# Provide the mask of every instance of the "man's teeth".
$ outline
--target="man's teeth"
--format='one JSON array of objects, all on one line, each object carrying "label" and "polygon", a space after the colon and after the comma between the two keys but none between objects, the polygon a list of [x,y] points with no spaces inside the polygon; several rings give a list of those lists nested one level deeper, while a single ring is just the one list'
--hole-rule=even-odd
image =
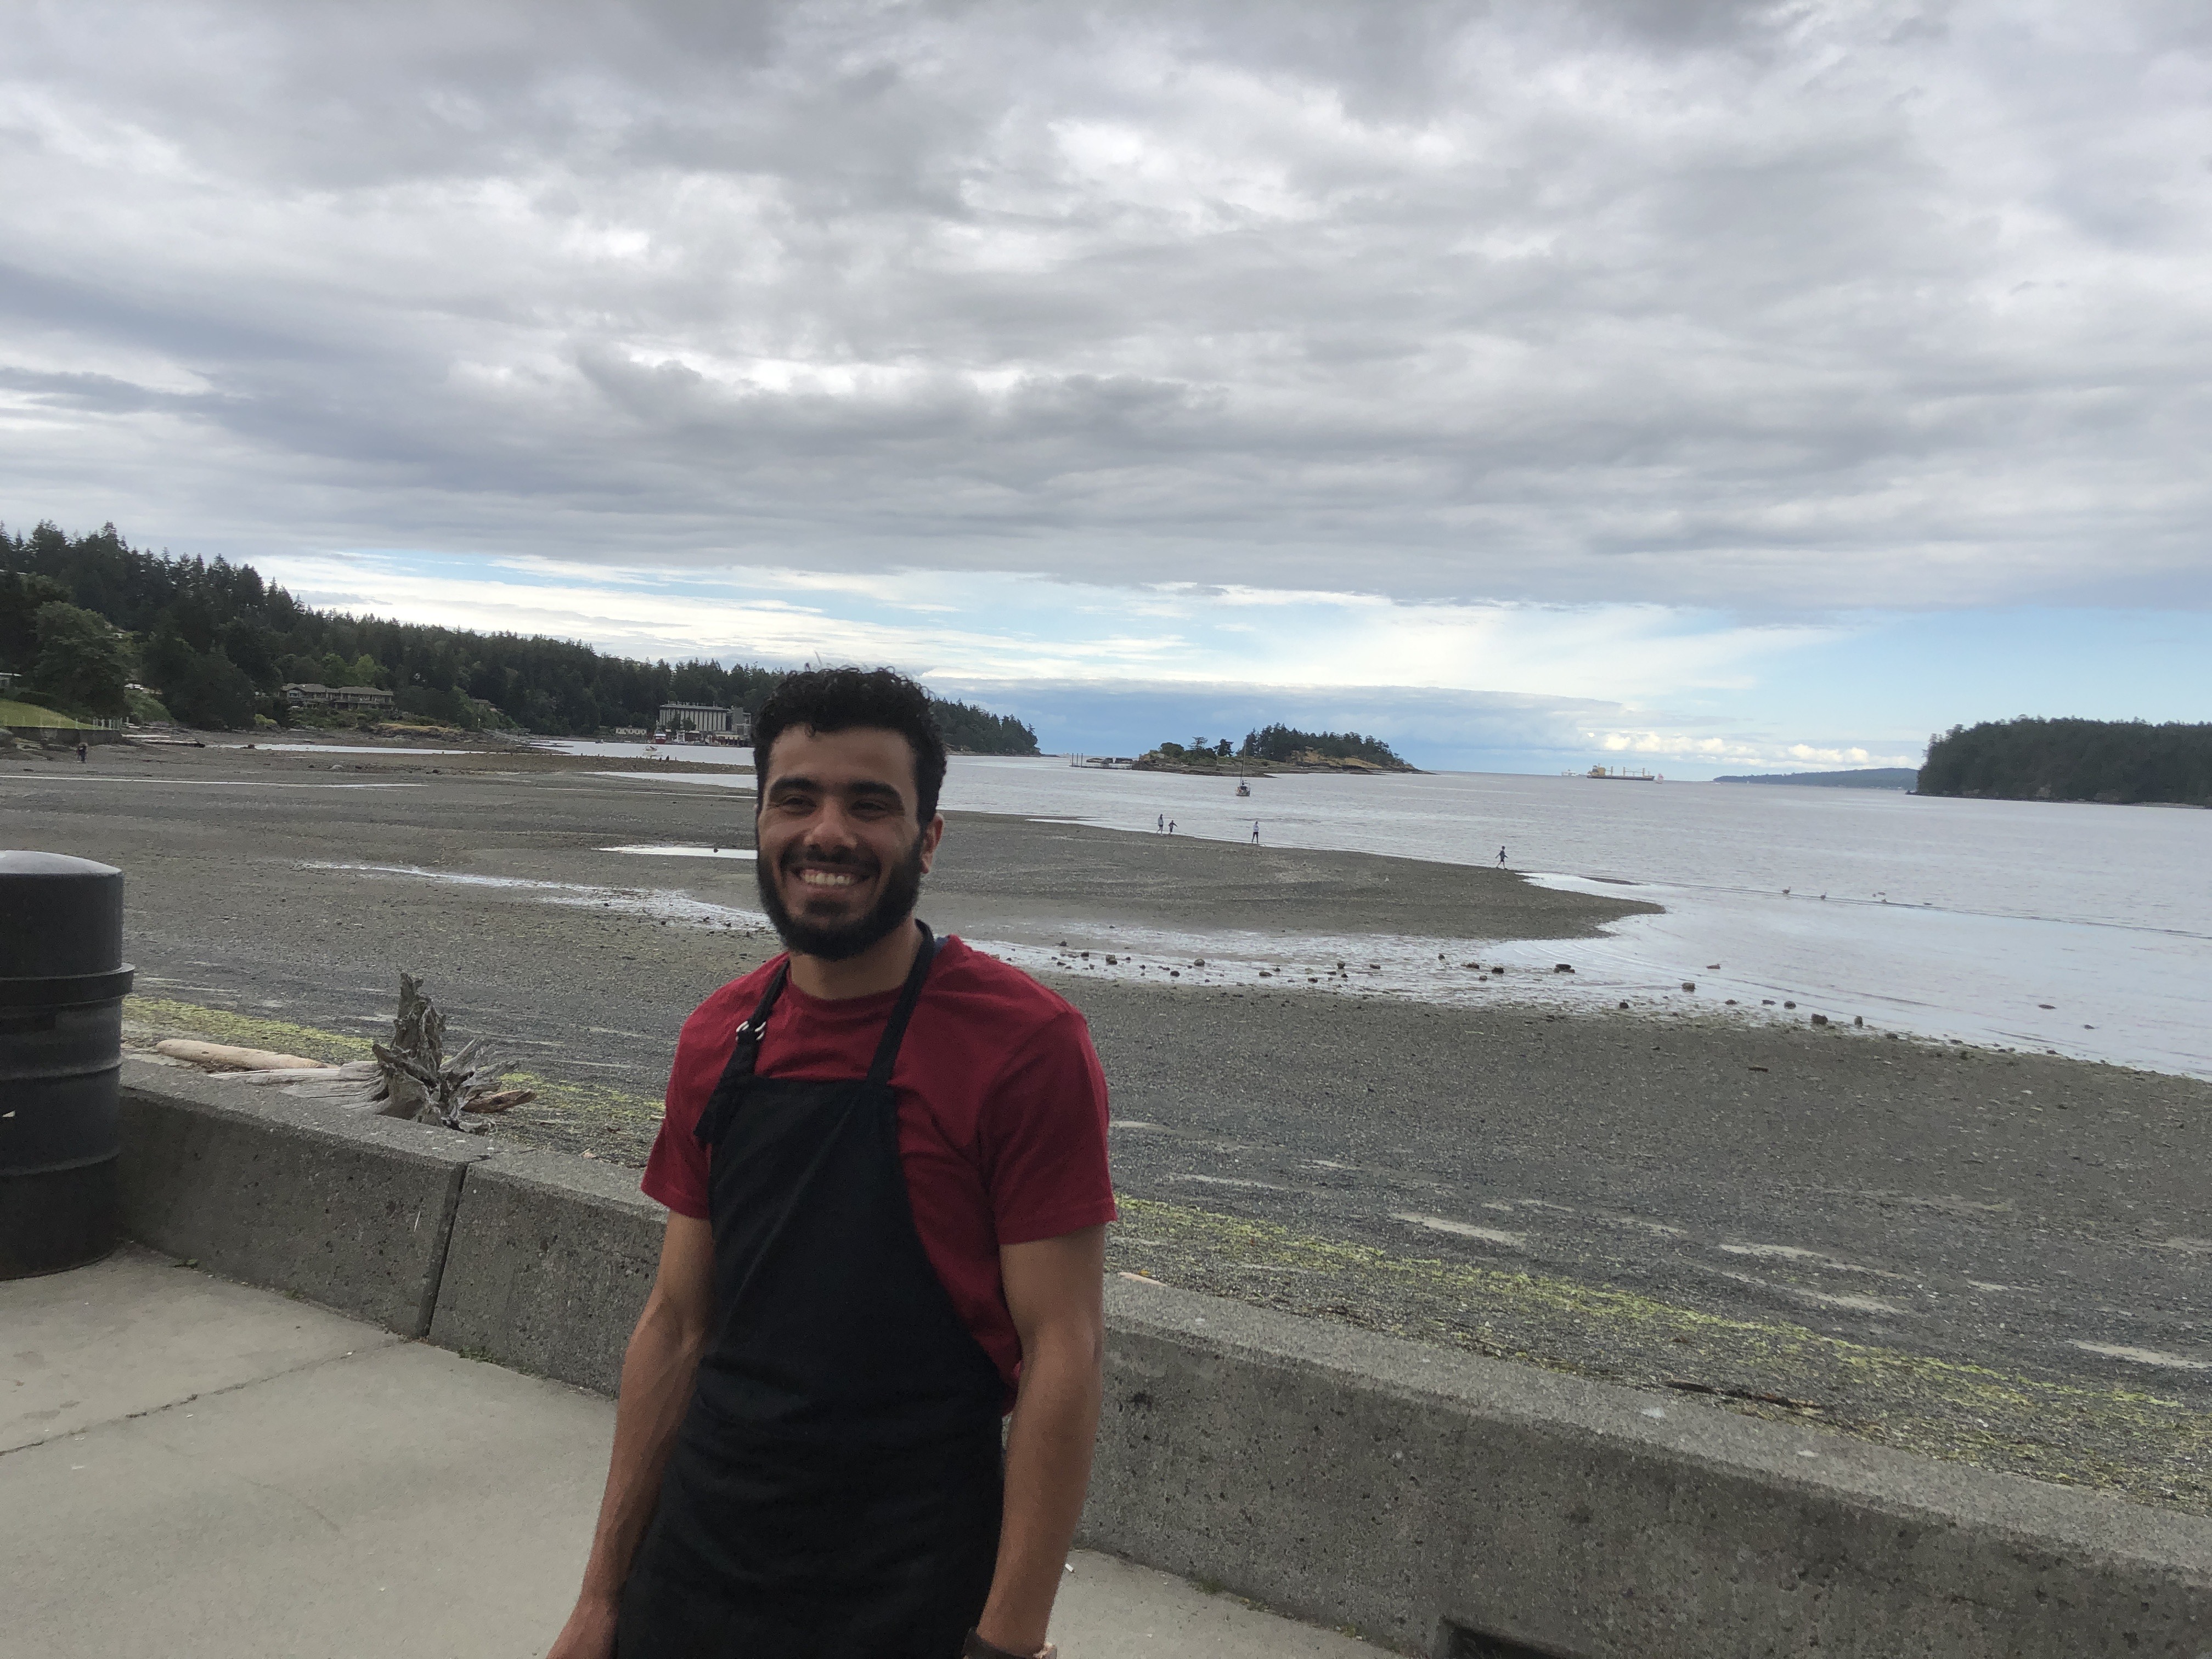
[{"label": "man's teeth", "polygon": [[804,884],[823,887],[852,885],[859,879],[854,875],[813,870],[800,872],[800,879]]}]

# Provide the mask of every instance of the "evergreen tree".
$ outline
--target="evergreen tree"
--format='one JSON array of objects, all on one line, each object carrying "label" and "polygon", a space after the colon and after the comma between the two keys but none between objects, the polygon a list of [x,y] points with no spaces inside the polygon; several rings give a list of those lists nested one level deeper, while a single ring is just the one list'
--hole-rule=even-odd
[{"label": "evergreen tree", "polygon": [[46,605],[69,599],[69,589],[50,577],[33,573],[0,569],[0,670],[28,674],[35,663],[39,650],[36,620],[39,611]]},{"label": "evergreen tree", "polygon": [[54,601],[42,605],[35,615],[37,655],[27,687],[41,702],[81,717],[96,719],[120,718],[127,712],[125,644],[107,622],[93,613],[67,603]]},{"label": "evergreen tree", "polygon": [[1275,723],[1248,734],[1239,751],[1244,757],[1279,763],[1293,763],[1310,752],[1331,760],[1357,759],[1384,766],[1405,767],[1406,763],[1382,739],[1351,733],[1307,732]]},{"label": "evergreen tree", "polygon": [[1979,724],[1931,737],[1917,787],[1922,795],[1975,796],[2003,799],[2212,805],[2212,725],[2025,718]]},{"label": "evergreen tree", "polygon": [[[696,702],[758,712],[783,672],[750,665],[649,662],[610,656],[568,641],[408,624],[308,608],[249,567],[132,550],[112,525],[76,538],[46,521],[23,536],[0,532],[0,667],[27,672],[37,655],[33,619],[40,606],[59,600],[96,614],[137,640],[141,679],[164,696],[178,720],[208,726],[250,726],[257,707],[281,714],[284,683],[371,686],[393,691],[403,714],[468,727],[483,720],[471,698],[483,698],[498,711],[493,723],[546,733],[592,735],[609,726],[648,726],[664,702]],[[979,753],[1035,754],[1036,733],[1024,722],[964,703],[934,702],[949,747]]]}]

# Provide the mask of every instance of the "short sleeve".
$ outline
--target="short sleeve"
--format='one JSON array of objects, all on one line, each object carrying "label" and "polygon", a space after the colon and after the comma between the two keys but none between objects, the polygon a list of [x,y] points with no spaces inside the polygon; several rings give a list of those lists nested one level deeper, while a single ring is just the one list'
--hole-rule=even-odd
[{"label": "short sleeve", "polygon": [[678,1044],[666,1091],[664,1116],[649,1155],[641,1187],[643,1192],[673,1212],[698,1219],[708,1217],[708,1152],[696,1138],[696,1129],[717,1079],[716,1056],[727,1042],[715,1043],[713,1034],[721,1023],[709,1014],[718,1000],[711,999],[687,1021]]},{"label": "short sleeve", "polygon": [[1070,1007],[1045,1024],[1014,1054],[992,1085],[982,1110],[984,1171],[998,1241],[1002,1246],[1035,1242],[1110,1223],[1116,1214],[1107,1153],[1108,1102],[1105,1081],[1084,1018]]}]

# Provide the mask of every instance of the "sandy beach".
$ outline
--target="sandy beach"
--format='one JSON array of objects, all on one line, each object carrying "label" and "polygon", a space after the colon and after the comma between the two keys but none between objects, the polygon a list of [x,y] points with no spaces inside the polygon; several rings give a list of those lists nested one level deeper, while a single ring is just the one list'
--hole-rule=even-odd
[{"label": "sandy beach", "polygon": [[[1279,852],[978,815],[955,816],[922,914],[971,939],[1067,947],[1038,970],[1089,1017],[1115,1093],[1116,1176],[1127,1207],[1112,1243],[1115,1270],[1565,1369],[2202,1512],[2212,1511],[2212,1304],[2203,1290],[2212,1085],[2126,1068],[1723,1013],[1565,1013],[1505,981],[1493,1006],[1454,1006],[1256,976],[1154,983],[1085,975],[1079,958],[1127,930],[1279,935],[1289,957],[1304,934],[1560,941],[1559,957],[1638,906],[1605,896],[1547,891],[1502,872],[1352,854]],[[342,1059],[387,1026],[398,972],[422,975],[461,1037],[504,1043],[546,1092],[500,1134],[611,1160],[642,1156],[675,1030],[702,995],[776,948],[754,925],[748,796],[540,754],[348,755],[121,747],[79,763],[17,752],[0,758],[6,842],[106,860],[128,872],[132,1036],[214,1035]],[[647,857],[604,849],[642,845],[724,848],[722,857]]]}]

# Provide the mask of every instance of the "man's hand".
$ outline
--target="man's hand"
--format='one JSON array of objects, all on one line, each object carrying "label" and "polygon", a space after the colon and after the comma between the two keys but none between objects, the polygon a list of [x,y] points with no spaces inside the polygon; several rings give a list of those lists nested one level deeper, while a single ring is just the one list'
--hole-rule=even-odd
[{"label": "man's hand", "polygon": [[1006,1299],[1022,1342],[1023,1361],[1018,1398],[1007,1439],[1005,1510],[994,1583],[976,1632],[986,1643],[1015,1654],[1035,1655],[1045,1647],[1049,1617],[1085,1499],[1102,1395],[1103,1227],[1000,1249]]},{"label": "man's hand", "polygon": [[625,1353],[609,1474],[579,1600],[547,1659],[608,1659],[613,1650],[617,1608],[631,1560],[652,1517],[666,1462],[690,1399],[712,1314],[712,1235],[708,1220],[670,1213],[656,1279]]}]

